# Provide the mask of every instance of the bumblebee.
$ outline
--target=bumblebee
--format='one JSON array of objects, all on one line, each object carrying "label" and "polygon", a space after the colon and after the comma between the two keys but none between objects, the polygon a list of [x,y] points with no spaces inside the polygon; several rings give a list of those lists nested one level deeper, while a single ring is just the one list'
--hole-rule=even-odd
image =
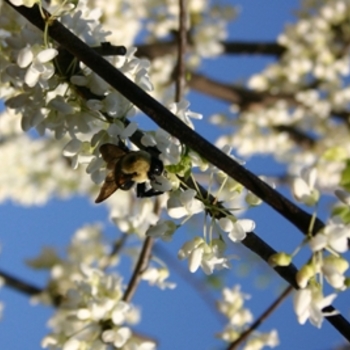
[{"label": "bumblebee", "polygon": [[164,167],[162,161],[148,152],[143,150],[137,151],[131,151],[123,145],[118,146],[113,144],[108,143],[100,146],[99,150],[104,160],[107,164],[108,173],[103,184],[99,194],[94,203],[99,203],[110,197],[117,189],[128,190],[132,188],[135,183],[137,184],[137,197],[148,197],[161,194],[163,193],[152,189],[146,190],[146,182],[150,180],[155,181],[155,177],[160,175],[163,173]]}]

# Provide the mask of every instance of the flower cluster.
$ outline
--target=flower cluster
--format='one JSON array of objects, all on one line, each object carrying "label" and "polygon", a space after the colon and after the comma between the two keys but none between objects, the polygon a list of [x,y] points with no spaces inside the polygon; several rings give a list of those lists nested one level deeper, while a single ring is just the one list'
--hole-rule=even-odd
[{"label": "flower cluster", "polygon": [[126,348],[140,345],[140,340],[133,337],[131,329],[123,324],[127,322],[133,321],[138,318],[133,309],[129,304],[121,300],[122,294],[122,288],[121,279],[113,274],[106,275],[103,271],[82,265],[81,266],[82,281],[75,283],[75,287],[68,290],[60,306],[55,315],[50,321],[50,325],[55,332],[43,338],[42,346],[46,348],[53,349],[61,348],[66,349],[82,349],[91,348],[108,349],[111,344],[117,348]]},{"label": "flower cluster", "polygon": [[[245,294],[240,290],[240,286],[236,286],[232,288],[224,288],[222,292],[222,299],[217,304],[218,310],[228,319],[228,323],[224,330],[216,336],[229,343],[236,341],[240,336],[248,327],[253,321],[253,316],[249,309],[245,308],[244,302],[251,297]],[[273,348],[279,345],[278,335],[276,330],[267,333],[253,332],[244,345],[242,349],[247,350],[258,350],[266,346]]]},{"label": "flower cluster", "polygon": [[[348,243],[350,236],[350,227],[349,223],[344,223],[339,216],[335,216],[318,232],[314,235],[309,234],[306,241],[312,253],[311,259],[299,269],[296,275],[296,281],[300,289],[296,292],[294,300],[294,307],[299,323],[303,324],[309,319],[312,324],[319,328],[321,327],[324,317],[338,313],[335,311],[330,313],[322,311],[325,307],[330,305],[337,295],[336,293],[331,294],[326,297],[323,296],[324,280],[338,292],[346,290],[350,284],[350,278],[343,275],[349,268],[349,262],[341,255],[349,250]],[[316,179],[316,173],[315,169],[309,169],[303,172],[302,176],[296,179],[294,183],[294,196],[301,202],[310,206],[316,206],[319,199],[318,191],[314,186]],[[299,251],[298,247],[293,255],[282,252],[273,255],[269,258],[271,265],[277,266],[287,266],[291,263],[293,256]],[[337,189],[336,194],[343,203],[349,206],[349,194]],[[312,231],[312,222],[311,224],[310,231]]]},{"label": "flower cluster", "polygon": [[117,274],[106,272],[105,267],[109,267],[116,263],[116,257],[109,256],[107,246],[102,240],[102,233],[100,227],[96,225],[83,227],[76,232],[68,249],[67,259],[62,259],[52,250],[45,250],[39,257],[28,262],[32,267],[51,270],[51,279],[45,292],[35,300],[45,302],[54,300],[58,309],[54,316],[50,319],[49,324],[53,331],[43,339],[42,346],[51,349],[76,349],[80,350],[88,348],[109,349],[110,344],[118,348],[128,349],[139,346],[143,346],[148,349],[153,349],[156,345],[150,341],[145,341],[133,336],[131,329],[125,323],[133,324],[139,321],[139,312],[131,305],[122,301],[123,289],[122,279]]},{"label": "flower cluster", "polygon": [[224,127],[233,127],[234,131],[220,137],[218,141],[219,146],[227,143],[235,147],[240,155],[268,154],[274,157],[275,161],[287,165],[289,175],[295,176],[305,167],[316,166],[319,174],[319,185],[323,188],[334,190],[339,183],[346,160],[350,157],[349,132],[343,122],[339,123],[333,119],[342,120],[343,111],[347,115],[350,99],[349,77],[350,73],[349,64],[350,60],[347,48],[349,39],[348,24],[350,16],[350,5],[348,1],[336,0],[329,0],[321,2],[303,2],[304,10],[300,11],[300,18],[296,23],[288,25],[277,41],[284,49],[280,59],[266,67],[262,72],[252,76],[248,82],[248,87],[256,91],[261,98],[261,103],[256,103],[253,95],[251,106],[243,97],[243,104],[235,107],[235,112],[241,109],[238,120],[232,123],[232,115],[213,118]]}]

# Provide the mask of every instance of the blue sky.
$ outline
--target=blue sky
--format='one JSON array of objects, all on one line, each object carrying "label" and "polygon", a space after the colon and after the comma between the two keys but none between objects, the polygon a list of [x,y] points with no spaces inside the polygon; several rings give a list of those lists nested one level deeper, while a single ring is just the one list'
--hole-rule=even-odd
[{"label": "blue sky", "polygon": [[[0,268],[39,286],[44,286],[47,278],[45,274],[33,271],[24,265],[24,260],[36,256],[43,246],[53,246],[63,252],[70,240],[71,235],[85,223],[103,222],[107,233],[111,238],[115,233],[115,229],[108,220],[108,213],[104,207],[95,205],[85,198],[80,197],[62,201],[53,198],[45,207],[25,208],[6,202],[1,205],[0,226],[0,241],[2,248],[0,255]],[[223,325],[212,311],[212,306],[200,299],[189,281],[204,282],[204,277],[200,272],[193,275],[188,272],[186,261],[179,264],[185,279],[176,272],[172,273],[171,280],[178,283],[177,289],[164,292],[143,283],[138,290],[133,301],[142,311],[142,323],[135,329],[160,341],[159,349],[224,349],[223,344],[214,339],[212,335],[221,330]],[[50,307],[29,305],[27,297],[3,287],[0,291],[0,298],[5,304],[4,318],[0,323],[0,348],[15,350],[40,348],[40,341],[49,330],[44,325],[53,311]],[[260,1],[246,0],[236,21],[230,25],[230,40],[275,40],[287,21],[295,21],[291,12],[297,8],[299,1],[293,0],[270,0]],[[260,329],[266,331],[278,326],[281,345],[280,349],[329,349],[341,343],[342,338],[326,321],[321,331],[309,325],[301,326],[297,324],[290,297]],[[257,262],[247,267],[243,259],[234,264],[234,270],[225,272],[225,279],[229,281],[229,286],[240,283],[244,292],[253,295],[247,304],[255,316],[259,316],[285,286],[282,280],[272,272],[269,276],[270,280],[267,287],[261,287],[266,281],[261,275],[269,269]],[[299,241],[301,237],[300,233],[271,209],[265,205],[253,212],[249,212],[250,217],[256,221],[257,225],[256,233],[276,249],[292,249]],[[224,57],[218,61],[207,60],[202,69],[216,79],[229,82],[244,78],[255,72],[259,72],[269,60],[265,58],[243,56],[239,57]],[[194,93],[189,96],[191,110],[202,113],[206,118],[213,113],[227,108],[226,104],[210,100],[205,96]],[[165,251],[174,257],[186,238],[192,237],[194,226],[188,225],[183,229],[178,231],[171,243],[157,242],[157,248],[163,256]],[[268,166],[272,174],[281,172],[281,167],[274,164],[269,157],[255,157],[248,160],[246,166],[258,174]],[[197,128],[208,140],[214,141],[218,134],[213,133],[206,122],[196,122]],[[336,300],[335,306],[342,310],[344,316],[349,318],[349,308],[345,295]],[[131,273],[129,260],[125,259],[121,264],[127,281]],[[321,204],[321,208],[326,208],[329,204],[327,197]],[[214,291],[211,295],[211,300],[220,296]],[[320,216],[326,215],[321,209]],[[232,75],[227,74],[228,69]]]}]

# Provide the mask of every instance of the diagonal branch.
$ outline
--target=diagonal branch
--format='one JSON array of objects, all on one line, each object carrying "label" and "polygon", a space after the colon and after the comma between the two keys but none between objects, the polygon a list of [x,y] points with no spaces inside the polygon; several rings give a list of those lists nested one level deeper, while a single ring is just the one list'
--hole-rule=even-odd
[{"label": "diagonal branch", "polygon": [[240,335],[238,339],[233,342],[229,345],[228,350],[233,350],[237,349],[239,345],[243,343],[251,334],[251,333],[261,325],[263,321],[265,321],[272,313],[287,297],[292,291],[293,290],[292,286],[288,286],[274,302],[266,309],[249,328]]},{"label": "diagonal branch", "polygon": [[[177,138],[209,162],[216,166],[228,175],[240,183],[268,204],[298,228],[304,235],[308,233],[311,220],[311,215],[304,211],[282,195],[277,192],[251,172],[244,168],[185,124],[166,108],[145,92],[97,53],[73,34],[59,22],[53,19],[48,29],[49,35],[118,91],[133,103],[153,120],[159,126]],[[23,6],[16,7],[10,4],[8,0],[4,0],[41,30],[45,29],[45,22],[41,17],[37,4],[31,8],[27,8]],[[318,232],[325,225],[317,218],[312,233]],[[50,18],[50,14],[47,14],[47,18]]]},{"label": "diagonal branch", "polygon": [[0,270],[0,276],[4,281],[5,285],[13,289],[28,295],[31,296],[37,295],[43,292],[43,289],[40,288],[30,283],[24,281],[20,279],[9,274],[2,270]]}]

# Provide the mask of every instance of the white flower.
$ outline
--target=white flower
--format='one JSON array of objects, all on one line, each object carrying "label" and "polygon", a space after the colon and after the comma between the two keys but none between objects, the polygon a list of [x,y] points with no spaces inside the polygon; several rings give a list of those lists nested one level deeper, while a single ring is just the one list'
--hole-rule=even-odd
[{"label": "white flower", "polygon": [[337,314],[337,312],[328,313],[321,311],[326,307],[330,305],[336,297],[336,294],[331,294],[326,297],[323,296],[322,292],[318,286],[310,286],[310,287],[303,289],[298,290],[295,294],[294,299],[294,309],[297,316],[299,324],[304,324],[309,319],[310,323],[319,328],[321,328],[324,316],[328,316]]},{"label": "white flower", "polygon": [[212,274],[215,268],[217,269],[228,268],[230,267],[228,259],[222,255],[224,248],[224,243],[218,240],[213,240],[210,245],[205,242],[203,238],[199,237],[195,237],[194,239],[185,243],[179,251],[178,254],[179,259],[183,259],[188,258],[189,271],[193,273],[197,271],[200,266],[207,275]]},{"label": "white flower", "polygon": [[130,329],[126,327],[122,327],[118,329],[111,329],[107,330],[102,333],[102,340],[107,343],[112,343],[115,347],[119,348],[123,347],[130,337],[131,337],[132,333]]},{"label": "white flower", "polygon": [[125,127],[123,123],[118,120],[114,120],[116,121],[108,127],[107,131],[110,136],[110,137],[118,139],[125,139],[129,138],[134,134],[138,127],[136,123],[130,123]]},{"label": "white flower", "polygon": [[197,192],[191,189],[183,191],[178,191],[170,194],[170,197],[167,203],[168,213],[172,218],[180,218],[186,216],[191,216],[198,213],[202,212],[204,209],[204,205],[202,202],[195,198]]},{"label": "white flower", "polygon": [[149,282],[150,285],[154,285],[158,286],[162,290],[167,288],[172,289],[176,288],[176,284],[174,283],[169,282],[165,281],[169,276],[169,270],[166,268],[162,268],[148,267],[142,274],[142,279]]},{"label": "white flower", "polygon": [[247,342],[243,348],[243,350],[259,350],[266,346],[273,348],[279,345],[279,341],[278,334],[276,330],[269,331],[271,332],[253,335]]},{"label": "white flower", "polygon": [[25,75],[24,79],[26,84],[30,87],[34,87],[41,77],[45,80],[47,80],[53,76],[54,72],[54,65],[50,62],[59,52],[55,49],[47,49],[40,51],[40,48],[35,46],[33,47],[27,46],[20,51],[17,59],[17,63],[21,68],[25,68],[29,66]]},{"label": "white flower", "polygon": [[190,118],[197,119],[202,119],[203,116],[201,114],[192,112],[193,111],[188,110],[188,108],[190,104],[189,102],[185,100],[181,100],[181,101],[177,103],[173,103],[169,106],[169,110],[173,113],[187,125],[192,129],[194,129],[194,126]]},{"label": "white flower", "polygon": [[153,189],[160,192],[167,192],[171,190],[172,188],[172,183],[164,176],[160,175],[158,176],[154,176],[154,179],[151,180],[150,183]]},{"label": "white flower", "polygon": [[302,266],[296,275],[296,279],[297,283],[300,288],[305,288],[307,285],[310,279],[316,275],[316,270],[315,266],[311,263],[310,263]]},{"label": "white flower", "polygon": [[327,247],[337,252],[342,253],[346,252],[348,249],[348,238],[350,238],[350,232],[349,227],[342,223],[338,223],[332,220],[329,224],[324,227],[322,231],[319,232],[309,240],[310,249],[314,252],[319,251]]},{"label": "white flower", "polygon": [[146,147],[156,147],[160,152],[159,159],[163,160],[164,165],[178,164],[181,159],[181,146],[178,140],[173,137],[162,129],[158,129],[154,134],[148,133],[144,134],[144,135],[141,139],[141,143]]},{"label": "white flower", "polygon": [[246,219],[242,219],[238,220],[235,222],[229,218],[227,217],[223,217],[225,218],[220,218],[218,221],[219,225],[223,231],[228,232],[228,237],[234,242],[242,241],[246,237],[246,233],[248,232],[252,232],[254,230],[255,226],[255,222],[252,220]]},{"label": "white flower", "polygon": [[337,289],[344,290],[345,288],[345,281],[346,279],[344,275],[345,271],[349,268],[349,263],[345,259],[332,255],[330,255],[323,259],[322,264],[322,271],[328,283],[333,287]]},{"label": "white flower", "polygon": [[317,168],[312,168],[310,169],[306,169],[302,171],[301,176],[295,179],[293,183],[293,193],[296,199],[297,200],[309,206],[314,206],[319,199],[319,191],[314,188],[316,180],[317,174]]},{"label": "white flower", "polygon": [[130,305],[125,302],[121,301],[120,300],[114,308],[111,316],[112,320],[115,325],[120,325],[124,323],[126,318],[127,313],[130,309]]},{"label": "white flower", "polygon": [[262,91],[266,90],[269,86],[269,84],[268,80],[265,76],[257,74],[251,77],[248,82],[248,87],[255,90]]},{"label": "white flower", "polygon": [[[77,139],[73,138],[72,140],[68,142],[63,151],[63,155],[71,158],[72,165],[73,169],[77,169],[78,165],[81,164],[87,164],[92,161],[94,157],[91,153],[91,147],[89,142],[83,142]],[[102,160],[101,162],[101,166],[103,164]]]},{"label": "white flower", "polygon": [[253,316],[249,310],[244,308],[244,301],[250,299],[250,295],[242,293],[241,288],[239,284],[231,288],[225,287],[222,291],[222,301],[219,301],[217,304],[219,311],[225,315],[229,320],[231,324],[239,327],[243,327],[244,325],[253,321]]}]

